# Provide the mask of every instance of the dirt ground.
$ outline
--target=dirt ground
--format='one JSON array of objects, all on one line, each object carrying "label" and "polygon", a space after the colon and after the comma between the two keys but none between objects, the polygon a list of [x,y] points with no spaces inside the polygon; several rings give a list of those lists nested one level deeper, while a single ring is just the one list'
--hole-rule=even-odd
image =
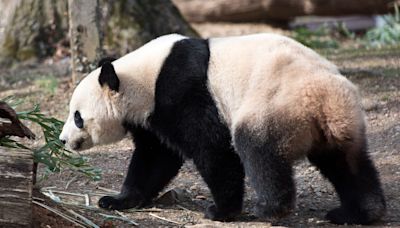
[{"label": "dirt ground", "polygon": [[[102,180],[92,181],[82,175],[66,170],[59,174],[51,175],[37,184],[35,196],[36,200],[68,214],[71,209],[102,227],[130,227],[129,222],[106,218],[103,214],[121,216],[137,223],[142,227],[264,227],[274,226],[295,227],[334,227],[324,219],[325,213],[339,204],[332,186],[306,161],[301,161],[296,165],[297,203],[295,211],[289,216],[277,221],[263,221],[255,219],[251,212],[254,204],[254,191],[246,185],[245,209],[238,221],[227,223],[213,222],[203,218],[203,212],[207,204],[211,202],[211,194],[190,161],[186,162],[179,174],[165,190],[165,194],[150,207],[142,210],[131,210],[118,213],[97,209],[97,201],[101,195],[112,194],[120,189],[132,152],[133,143],[128,139],[116,144],[95,148],[81,153],[90,159],[89,163],[104,170]],[[388,211],[382,222],[375,224],[379,227],[400,227],[400,48],[388,48],[379,50],[367,50],[351,49],[332,51],[324,54],[338,65],[343,73],[359,87],[362,97],[362,101],[367,114],[368,128],[369,151],[380,173],[388,205]],[[68,76],[68,60],[58,63],[26,66],[16,69],[3,69],[0,73],[0,98],[10,95],[25,98],[28,104],[40,103],[43,111],[48,114],[64,120],[68,110],[67,104],[73,89]],[[263,25],[245,24],[240,25],[220,24],[200,24],[194,26],[204,37],[261,32],[277,32],[287,34],[288,32]],[[36,205],[34,209],[34,227],[79,227]],[[55,92],[37,82],[44,78],[56,78],[57,82]],[[49,191],[62,200],[62,204],[53,202],[47,197],[39,192],[41,190],[49,195]],[[28,125],[39,134],[37,126]],[[43,166],[39,170],[39,176],[43,171]]]}]

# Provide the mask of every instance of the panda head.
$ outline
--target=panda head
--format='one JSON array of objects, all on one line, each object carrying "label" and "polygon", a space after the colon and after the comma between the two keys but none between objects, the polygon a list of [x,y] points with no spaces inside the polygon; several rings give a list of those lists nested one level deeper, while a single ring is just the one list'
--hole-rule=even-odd
[{"label": "panda head", "polygon": [[120,86],[120,82],[112,64],[110,61],[100,62],[101,67],[91,73],[81,81],[73,93],[69,107],[69,115],[66,121],[59,139],[66,144],[67,148],[74,150],[81,150],[88,149],[96,145],[111,143],[121,140],[126,134],[126,130],[123,126],[123,114],[121,111]]}]

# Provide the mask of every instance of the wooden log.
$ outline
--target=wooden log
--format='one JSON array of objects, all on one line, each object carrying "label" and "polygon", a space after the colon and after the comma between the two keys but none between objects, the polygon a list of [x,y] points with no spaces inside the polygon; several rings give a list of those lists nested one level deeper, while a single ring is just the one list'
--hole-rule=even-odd
[{"label": "wooden log", "polygon": [[232,22],[245,22],[269,20],[276,21],[288,21],[298,16],[312,15],[325,16],[360,15],[368,15],[388,13],[392,11],[394,0],[320,0],[316,1],[302,0],[173,0],[186,19],[192,22],[223,21]]},{"label": "wooden log", "polygon": [[10,122],[10,123],[5,122],[5,123],[0,120],[0,138],[4,137],[5,136],[13,136],[26,137],[32,139],[36,138],[35,137],[34,133],[29,130],[26,126],[22,124],[18,118],[17,113],[6,103],[2,101],[0,101],[0,118],[2,118]]},{"label": "wooden log", "polygon": [[25,150],[10,149],[8,148],[0,147],[0,227],[31,227],[32,213],[32,204],[31,206],[32,198],[33,174],[33,152]]}]

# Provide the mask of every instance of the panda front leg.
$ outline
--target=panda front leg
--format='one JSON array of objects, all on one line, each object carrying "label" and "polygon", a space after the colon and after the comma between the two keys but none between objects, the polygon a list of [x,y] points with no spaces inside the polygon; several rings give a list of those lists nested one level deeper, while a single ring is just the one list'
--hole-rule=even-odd
[{"label": "panda front leg", "polygon": [[246,175],[249,177],[250,183],[256,192],[257,198],[257,204],[255,210],[256,217],[267,219],[275,219],[280,218],[290,213],[294,206],[295,202],[295,186],[293,178],[292,164],[284,157],[285,152],[280,146],[284,145],[283,141],[284,137],[271,131],[260,134],[245,125],[235,128],[234,139],[235,148],[241,159],[244,165]]},{"label": "panda front leg", "polygon": [[105,196],[100,199],[98,203],[101,208],[117,210],[142,207],[150,203],[153,198],[157,196],[160,191],[169,183],[172,178],[176,176],[183,163],[183,159],[177,152],[173,151],[162,144],[154,134],[142,128],[132,130],[135,146],[135,150],[132,156],[127,175],[123,184],[120,194],[113,196]]},{"label": "panda front leg", "polygon": [[239,157],[229,145],[230,149],[206,149],[198,153],[194,153],[193,160],[197,168],[210,190],[215,203],[207,207],[205,214],[205,218],[220,221],[230,221],[234,219],[234,217],[241,213],[243,200],[244,188],[244,171]]}]

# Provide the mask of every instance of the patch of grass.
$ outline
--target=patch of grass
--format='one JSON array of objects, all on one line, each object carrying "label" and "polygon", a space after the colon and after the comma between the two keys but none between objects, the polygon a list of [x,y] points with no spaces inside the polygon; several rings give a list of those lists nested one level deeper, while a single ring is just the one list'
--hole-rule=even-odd
[{"label": "patch of grass", "polygon": [[54,94],[58,86],[58,83],[57,78],[51,75],[47,76],[44,76],[39,78],[34,81],[34,84],[45,91],[51,94]]},{"label": "patch of grass", "polygon": [[328,52],[341,46],[341,41],[348,40],[348,41],[353,40],[357,44],[352,52],[356,51],[361,48],[367,51],[377,49],[394,47],[398,47],[400,43],[400,5],[394,4],[394,13],[382,16],[385,22],[384,26],[377,27],[370,29],[363,35],[357,35],[349,30],[344,23],[337,23],[329,28],[325,25],[313,31],[303,27],[293,30],[292,37],[301,43],[313,49],[317,49],[322,52],[326,51]]},{"label": "patch of grass", "polygon": [[399,44],[400,40],[400,12],[399,7],[396,3],[394,9],[394,14],[385,15],[384,17],[385,23],[383,26],[372,29],[368,31],[365,35],[364,40],[366,41],[367,45],[368,46],[377,47],[381,47],[387,45],[395,45]]},{"label": "patch of grass", "polygon": [[381,100],[385,102],[388,102],[390,100],[390,96],[386,94],[382,96]]},{"label": "patch of grass", "polygon": [[[31,148],[22,144],[10,137],[4,137],[0,139],[0,146],[14,148],[28,149],[34,152],[34,161],[46,165],[46,173],[53,172],[59,172],[66,168],[75,171],[80,172],[95,180],[99,180],[101,177],[101,170],[87,164],[88,159],[80,155],[73,154],[73,152],[67,150],[58,138],[61,132],[64,123],[56,118],[48,117],[40,112],[40,106],[36,105],[31,110],[25,111],[17,112],[18,118],[22,120],[26,120],[39,125],[41,128],[46,144],[38,148]],[[11,97],[7,97],[3,101],[7,102],[14,109],[23,103],[22,100]]]},{"label": "patch of grass", "polygon": [[325,26],[321,26],[321,27],[314,31],[312,31],[306,28],[301,27],[294,30],[293,33],[292,37],[296,40],[308,47],[315,49],[335,48],[339,47],[339,42],[334,39],[330,36],[331,30]]}]

